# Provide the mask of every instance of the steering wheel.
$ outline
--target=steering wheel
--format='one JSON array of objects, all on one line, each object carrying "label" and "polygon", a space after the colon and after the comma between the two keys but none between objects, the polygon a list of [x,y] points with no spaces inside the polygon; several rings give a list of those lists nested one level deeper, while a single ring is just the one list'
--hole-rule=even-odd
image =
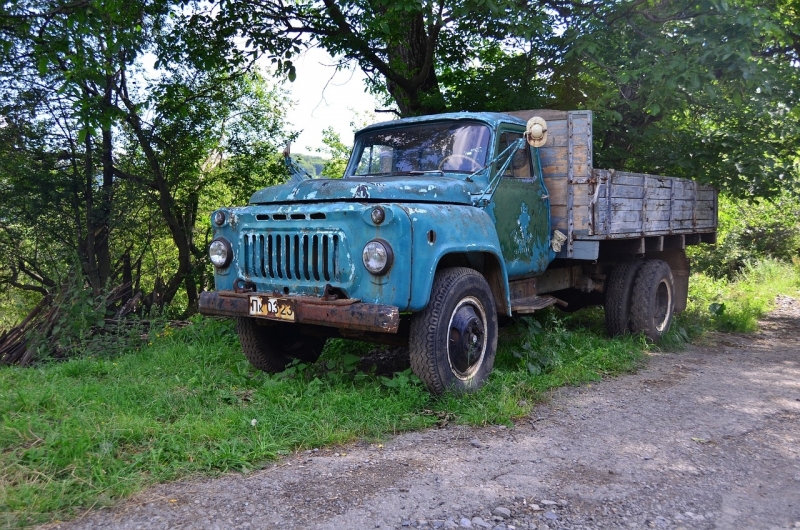
[{"label": "steering wheel", "polygon": [[440,162],[438,166],[438,170],[442,170],[447,161],[454,159],[465,160],[469,162],[471,166],[469,171],[476,171],[484,167],[474,159],[466,155],[456,154],[452,154],[444,157]]}]

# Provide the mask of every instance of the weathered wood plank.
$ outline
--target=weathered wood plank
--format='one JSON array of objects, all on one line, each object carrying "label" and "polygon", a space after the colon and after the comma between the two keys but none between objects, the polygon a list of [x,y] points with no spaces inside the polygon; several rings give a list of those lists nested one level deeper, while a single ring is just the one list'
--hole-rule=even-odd
[{"label": "weathered wood plank", "polygon": [[669,230],[670,226],[669,220],[654,220],[650,221],[646,221],[643,228],[645,233],[664,231]]},{"label": "weathered wood plank", "polygon": [[551,205],[567,205],[567,187],[568,185],[566,176],[560,177],[553,177],[549,178],[545,175],[544,182],[547,189]]},{"label": "weathered wood plank", "polygon": [[[612,214],[611,219],[612,222],[616,221],[625,222],[636,222],[641,223],[642,217],[642,211],[624,211]],[[605,223],[607,220],[607,216],[604,211],[599,213],[598,217],[601,223]]]},{"label": "weathered wood plank", "polygon": [[641,221],[616,221],[612,220],[611,225],[611,233],[641,233],[642,225]]},{"label": "weathered wood plank", "polygon": [[[708,185],[680,178],[592,169],[591,132],[592,114],[584,111],[544,113],[540,111],[522,111],[513,114],[527,120],[532,115],[540,115],[548,121],[549,142],[539,150],[551,205],[552,227],[568,234],[587,233],[588,226],[592,226],[591,238],[607,238],[638,237],[642,235],[694,233],[698,230],[713,230],[716,225],[716,191]],[[568,174],[572,176],[572,183],[568,183]],[[589,184],[589,177],[595,178]]]},{"label": "weathered wood plank", "polygon": [[644,176],[627,173],[615,172],[611,177],[612,189],[617,185],[631,186],[635,186],[642,187],[644,184]]},{"label": "weathered wood plank", "polygon": [[[566,205],[551,205],[551,226],[560,230],[565,233],[567,226],[568,215],[567,214],[568,210]],[[584,209],[577,210],[573,210],[573,230],[588,230],[589,226],[589,219],[588,210]]]},{"label": "weathered wood plank", "polygon": [[656,221],[669,221],[671,217],[671,213],[668,208],[667,209],[655,210],[648,209],[645,215],[645,222]]},{"label": "weathered wood plank", "polygon": [[527,122],[531,118],[535,116],[540,116],[548,122],[558,120],[566,120],[567,118],[568,111],[545,109],[533,109],[529,110],[507,111],[505,113],[523,120]]},{"label": "weathered wood plank", "polygon": [[[562,164],[553,164],[546,166],[543,165],[542,169],[545,177],[567,177],[568,165],[566,162]],[[573,168],[573,173],[574,177],[589,177],[591,168],[587,163],[576,163]]]},{"label": "weathered wood plank", "polygon": [[669,201],[671,197],[671,187],[652,187],[648,186],[647,196],[648,200],[665,200]]},{"label": "weathered wood plank", "polygon": [[577,184],[573,186],[573,206],[578,207],[588,207],[591,197],[589,191],[589,186],[586,184]]},{"label": "weathered wood plank", "polygon": [[644,197],[644,187],[642,186],[612,185],[611,190],[611,196],[612,200],[618,198],[636,198],[640,199]]},{"label": "weathered wood plank", "polygon": [[[564,166],[568,164],[569,160],[567,146],[548,149],[544,148],[540,149],[540,160],[544,170],[548,170],[547,166]],[[589,164],[589,150],[587,146],[573,146],[573,164]]]},{"label": "weathered wood plank", "polygon": [[628,199],[619,199],[610,201],[610,208],[612,212],[628,210],[641,211],[644,203],[642,198],[630,198]]},{"label": "weathered wood plank", "polygon": [[698,200],[715,200],[716,195],[716,191],[710,186],[692,181],[683,181],[685,180],[674,178],[675,185],[674,198],[677,200],[690,200],[695,197]]},{"label": "weathered wood plank", "polygon": [[[545,184],[550,198],[551,204],[567,204],[566,199],[569,186],[565,177],[557,178],[551,178],[545,177]],[[590,196],[590,185],[586,183],[573,184],[573,197],[576,202],[574,204],[585,206],[589,204]]]}]

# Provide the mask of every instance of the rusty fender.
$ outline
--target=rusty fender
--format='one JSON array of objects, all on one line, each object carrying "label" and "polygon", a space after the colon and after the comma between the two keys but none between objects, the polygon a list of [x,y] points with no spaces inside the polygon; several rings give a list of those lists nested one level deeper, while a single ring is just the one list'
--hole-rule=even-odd
[{"label": "rusty fender", "polygon": [[[363,303],[353,299],[346,299],[327,301],[315,297],[299,296],[280,296],[285,299],[292,299],[295,303],[295,323],[319,325],[337,328],[386,333],[397,333],[400,320],[398,308],[393,306]],[[199,299],[199,310],[201,314],[238,317],[249,317],[249,297],[251,293],[236,293],[232,291],[202,292]]]}]

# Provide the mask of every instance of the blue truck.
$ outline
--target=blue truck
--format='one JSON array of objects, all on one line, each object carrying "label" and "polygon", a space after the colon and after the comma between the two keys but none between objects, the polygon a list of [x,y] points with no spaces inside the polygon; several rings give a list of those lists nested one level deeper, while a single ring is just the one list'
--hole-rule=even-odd
[{"label": "blue truck", "polygon": [[200,313],[235,317],[244,354],[257,369],[279,373],[293,360],[316,361],[328,337],[340,337],[408,347],[412,370],[432,393],[475,391],[493,371],[500,322],[554,305],[569,312],[591,305],[604,305],[608,334],[641,333],[656,342],[668,331],[673,315],[686,307],[689,273],[686,246],[716,240],[717,191],[692,180],[592,168],[592,111],[531,110],[502,113],[453,113],[395,120],[369,126],[356,133],[353,150],[342,179],[310,179],[297,169],[289,182],[257,191],[246,206],[219,208],[210,216],[214,235],[208,251],[215,270],[215,290],[200,294]]}]

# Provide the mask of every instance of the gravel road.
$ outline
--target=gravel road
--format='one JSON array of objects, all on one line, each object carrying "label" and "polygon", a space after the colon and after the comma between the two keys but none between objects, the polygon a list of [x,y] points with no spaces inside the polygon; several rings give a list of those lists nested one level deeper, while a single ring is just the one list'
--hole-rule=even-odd
[{"label": "gravel road", "polygon": [[582,387],[561,389],[512,428],[492,427],[479,429],[453,426],[393,437],[381,445],[363,443],[297,454],[246,477],[232,474],[218,479],[159,485],[112,509],[92,512],[75,521],[54,526],[67,529],[237,528],[320,529],[470,528],[479,529],[707,528],[740,529],[800,528],[800,302],[779,296],[776,310],[763,321],[761,331],[755,335],[713,334],[706,342],[679,353],[655,354],[641,372]]}]

